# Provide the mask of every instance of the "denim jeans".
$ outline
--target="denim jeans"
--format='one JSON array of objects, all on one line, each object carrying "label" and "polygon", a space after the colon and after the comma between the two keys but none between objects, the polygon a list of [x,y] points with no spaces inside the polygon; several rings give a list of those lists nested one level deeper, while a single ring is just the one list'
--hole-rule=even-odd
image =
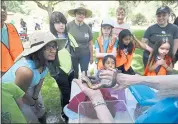
[{"label": "denim jeans", "polygon": [[88,69],[88,65],[90,60],[90,55],[89,54],[87,55],[77,55],[73,57],[72,58],[72,62],[74,70],[74,77],[77,78],[78,78],[79,69],[78,65],[79,66],[80,63],[81,71],[81,72],[85,71],[86,73]]}]

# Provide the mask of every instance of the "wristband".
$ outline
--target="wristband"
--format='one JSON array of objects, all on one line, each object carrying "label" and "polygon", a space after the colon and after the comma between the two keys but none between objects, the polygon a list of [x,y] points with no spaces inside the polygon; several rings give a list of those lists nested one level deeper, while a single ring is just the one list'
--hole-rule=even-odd
[{"label": "wristband", "polygon": [[29,106],[35,106],[35,104],[31,105]]},{"label": "wristband", "polygon": [[95,101],[92,102],[94,108],[95,107],[101,105],[106,105],[105,101],[102,99],[97,99],[99,100]]},{"label": "wristband", "polygon": [[32,100],[38,100],[38,98],[31,97],[34,99]]}]

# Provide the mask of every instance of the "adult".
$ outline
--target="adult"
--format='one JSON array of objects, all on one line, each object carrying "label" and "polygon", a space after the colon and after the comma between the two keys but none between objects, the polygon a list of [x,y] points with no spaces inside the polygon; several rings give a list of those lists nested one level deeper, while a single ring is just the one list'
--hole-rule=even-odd
[{"label": "adult", "polygon": [[[159,96],[161,100],[150,108],[142,115],[136,119],[136,123],[160,123],[164,122],[169,123],[176,123],[178,120],[178,113],[177,115],[178,109],[178,90],[177,92],[178,84],[177,86],[178,77],[177,75],[157,76],[150,76],[130,75],[119,73],[115,78],[114,76],[115,70],[111,69],[112,70],[102,70],[104,71],[100,73],[100,78],[103,79],[107,79],[111,80],[116,79],[118,86],[119,89],[128,87],[131,85],[141,84],[149,86],[158,90],[159,90]],[[91,100],[92,104],[93,104],[97,114],[98,119],[103,123],[111,123],[113,122],[113,118],[111,114],[106,106],[106,104],[100,91],[98,90],[92,90],[90,89],[84,84],[79,80],[75,79],[74,81],[77,83],[80,88]]]},{"label": "adult", "polygon": [[66,122],[68,121],[68,117],[64,114],[63,109],[65,105],[69,103],[70,96],[71,90],[71,83],[74,77],[74,73],[73,69],[71,56],[75,56],[74,55],[73,53],[78,45],[77,43],[71,34],[67,32],[66,26],[67,22],[67,21],[64,15],[60,12],[55,11],[55,12],[52,13],[50,19],[50,30],[53,35],[57,38],[66,38],[68,42],[68,43],[65,48],[57,52],[59,53],[56,55],[60,56],[56,58],[57,63],[56,64],[52,63],[48,65],[51,76],[55,79],[58,86],[61,92],[61,107],[62,105],[61,119]]},{"label": "adult", "polygon": [[[178,48],[178,27],[173,24],[172,24],[168,22],[170,14],[170,8],[167,6],[163,6],[159,8],[158,8],[156,12],[156,17],[157,23],[151,26],[145,31],[142,41],[145,42],[152,48],[154,47],[155,42],[163,40],[161,39],[166,36],[172,43],[173,41],[174,46],[173,51],[175,56],[175,54]],[[149,54],[149,52],[145,50],[143,54],[143,62],[145,67],[146,67],[150,52]]]},{"label": "adult", "polygon": [[[175,60],[175,62],[178,61],[178,51],[177,49]],[[178,17],[177,17],[174,22],[174,24],[178,26]]]},{"label": "adult", "polygon": [[22,89],[25,93],[25,94],[22,99],[24,101],[18,101],[18,103],[27,120],[27,122],[35,122],[46,123],[46,114],[44,106],[40,92],[44,79],[48,72],[48,68],[47,67],[48,61],[52,61],[55,60],[57,50],[63,49],[62,48],[62,46],[57,45],[59,41],[49,32],[45,32],[39,31],[32,34],[31,33],[29,40],[30,40],[30,44],[29,48],[25,49],[22,53],[17,59],[17,60],[13,66],[6,72],[2,78],[2,83],[14,83]]},{"label": "adult", "polygon": [[81,71],[82,72],[87,72],[88,68],[89,61],[91,63],[93,63],[93,45],[92,40],[93,38],[91,29],[84,21],[84,19],[89,17],[92,15],[92,11],[83,7],[77,7],[79,8],[69,10],[68,13],[70,16],[75,17],[75,19],[67,24],[67,28],[69,32],[70,33],[71,33],[73,37],[74,37],[77,42],[79,46],[75,51],[75,57],[72,57],[73,65],[75,73],[75,77],[78,78],[79,69],[78,68],[78,67],[80,63]]},{"label": "adult", "polygon": [[114,27],[113,32],[114,36],[118,37],[119,33],[124,29],[129,29],[130,31],[130,25],[124,22],[124,20],[126,16],[126,10],[122,7],[118,7],[116,11],[116,19],[117,19],[114,24]]},{"label": "adult", "polygon": [[27,25],[25,21],[21,18],[20,21],[21,28],[25,31],[26,31],[27,34]]},{"label": "adult", "polygon": [[1,32],[2,30],[1,39],[1,50],[2,54],[1,65],[0,71],[1,69],[1,76],[3,76],[4,72],[5,74],[7,70],[13,65],[16,58],[21,52],[22,54],[23,48],[23,46],[17,31],[15,27],[11,24],[9,23],[5,23],[6,19],[7,19],[7,15],[6,6],[4,1],[2,1],[1,10]]},{"label": "adult", "polygon": [[174,22],[174,24],[178,26],[178,17],[177,17]]}]

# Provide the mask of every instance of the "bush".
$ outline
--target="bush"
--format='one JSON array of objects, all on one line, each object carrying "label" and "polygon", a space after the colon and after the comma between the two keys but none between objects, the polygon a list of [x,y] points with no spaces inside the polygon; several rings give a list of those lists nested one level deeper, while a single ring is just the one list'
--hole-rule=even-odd
[{"label": "bush", "polygon": [[145,16],[140,13],[139,13],[135,15],[134,16],[132,20],[133,24],[136,25],[142,25],[142,24],[147,22],[146,18],[145,17]]}]

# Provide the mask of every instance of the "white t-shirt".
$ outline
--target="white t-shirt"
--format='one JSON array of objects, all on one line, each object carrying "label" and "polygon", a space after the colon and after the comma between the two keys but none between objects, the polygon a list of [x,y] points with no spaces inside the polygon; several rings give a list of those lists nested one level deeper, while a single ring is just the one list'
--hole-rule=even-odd
[{"label": "white t-shirt", "polygon": [[116,22],[118,21],[115,21],[113,31],[113,33],[117,38],[119,34],[123,29],[129,29],[130,31],[130,25],[126,23],[124,23],[120,25]]}]

